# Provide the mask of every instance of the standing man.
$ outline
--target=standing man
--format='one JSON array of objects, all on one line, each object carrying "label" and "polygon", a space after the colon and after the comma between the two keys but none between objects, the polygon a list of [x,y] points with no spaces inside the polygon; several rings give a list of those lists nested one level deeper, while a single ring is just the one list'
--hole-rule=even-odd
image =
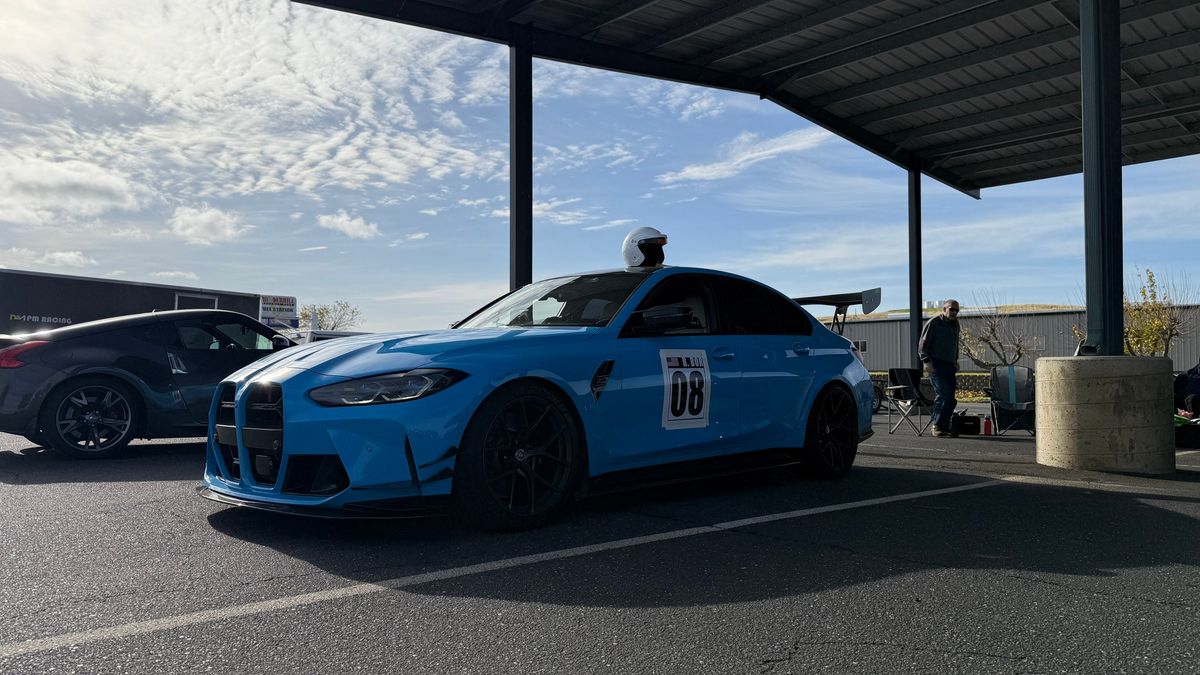
[{"label": "standing man", "polygon": [[944,301],[942,313],[929,320],[925,325],[920,336],[918,356],[930,378],[935,395],[931,416],[934,436],[958,436],[951,429],[951,419],[956,403],[955,394],[959,355],[960,326],[958,322],[959,302],[952,299]]}]

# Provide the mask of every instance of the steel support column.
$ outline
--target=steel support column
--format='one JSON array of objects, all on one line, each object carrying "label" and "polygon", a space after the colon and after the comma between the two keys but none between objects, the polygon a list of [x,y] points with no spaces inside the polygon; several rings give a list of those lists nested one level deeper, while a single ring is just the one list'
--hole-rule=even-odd
[{"label": "steel support column", "polygon": [[909,326],[910,346],[910,358],[913,368],[920,368],[921,364],[917,353],[919,338],[923,321],[922,298],[921,213],[921,171],[914,169],[908,169],[908,208],[909,264],[909,294],[910,316]]},{"label": "steel support column", "polygon": [[532,163],[533,141],[532,41],[529,26],[515,31],[510,49],[510,199],[510,291],[532,282],[532,214],[533,170]]},{"label": "steel support column", "polygon": [[1081,66],[1085,239],[1085,255],[1087,331],[1081,353],[1107,356],[1123,354],[1123,307],[1122,298],[1123,256],[1121,160],[1120,5],[1119,0],[1081,0],[1080,5]]}]

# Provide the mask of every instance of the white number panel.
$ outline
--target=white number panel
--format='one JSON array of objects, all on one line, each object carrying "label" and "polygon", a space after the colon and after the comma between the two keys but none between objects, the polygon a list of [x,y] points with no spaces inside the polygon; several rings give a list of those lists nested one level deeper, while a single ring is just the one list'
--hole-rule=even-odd
[{"label": "white number panel", "polygon": [[666,430],[707,427],[710,406],[711,378],[707,363],[706,350],[660,350],[664,381],[662,417],[662,425]]}]

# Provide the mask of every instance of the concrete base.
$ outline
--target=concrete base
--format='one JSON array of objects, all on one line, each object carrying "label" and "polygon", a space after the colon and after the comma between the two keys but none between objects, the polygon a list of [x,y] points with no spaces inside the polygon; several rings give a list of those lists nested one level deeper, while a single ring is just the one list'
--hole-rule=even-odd
[{"label": "concrete base", "polygon": [[1166,358],[1112,356],[1042,357],[1036,364],[1036,459],[1039,464],[1064,468],[1147,474],[1167,474],[1176,470],[1173,423],[1172,361]]}]

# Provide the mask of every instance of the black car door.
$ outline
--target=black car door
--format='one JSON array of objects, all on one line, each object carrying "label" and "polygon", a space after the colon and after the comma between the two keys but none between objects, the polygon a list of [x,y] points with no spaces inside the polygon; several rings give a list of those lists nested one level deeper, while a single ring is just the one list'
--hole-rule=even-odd
[{"label": "black car door", "polygon": [[174,320],[168,324],[174,333],[174,344],[169,344],[167,351],[174,381],[191,415],[197,422],[206,423],[211,400],[217,384],[226,376],[272,352],[271,333],[264,327],[226,315],[211,317],[199,317]]}]

